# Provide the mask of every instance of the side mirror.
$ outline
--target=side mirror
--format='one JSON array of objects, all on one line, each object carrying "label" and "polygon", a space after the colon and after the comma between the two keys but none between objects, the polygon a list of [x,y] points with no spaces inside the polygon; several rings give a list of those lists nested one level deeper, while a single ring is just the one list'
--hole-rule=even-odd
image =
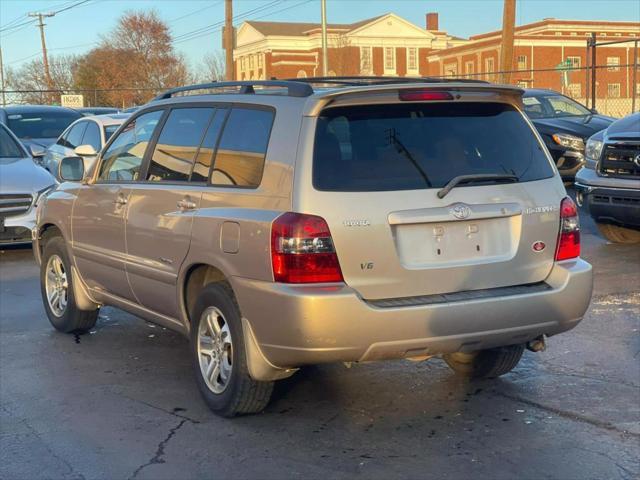
[{"label": "side mirror", "polygon": [[39,145],[35,145],[31,144],[28,147],[29,152],[33,158],[37,158],[44,157],[46,153],[46,152],[45,148]]},{"label": "side mirror", "polygon": [[81,145],[75,148],[74,151],[76,155],[81,156],[93,156],[97,155],[97,153],[95,149],[92,145],[86,144],[85,145]]},{"label": "side mirror", "polygon": [[58,176],[62,181],[79,182],[83,180],[84,176],[84,160],[80,157],[65,157],[60,161]]}]

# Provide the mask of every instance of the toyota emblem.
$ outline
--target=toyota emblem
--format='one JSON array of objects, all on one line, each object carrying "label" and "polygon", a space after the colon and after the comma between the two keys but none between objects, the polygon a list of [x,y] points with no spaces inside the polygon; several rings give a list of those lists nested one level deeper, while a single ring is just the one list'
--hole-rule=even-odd
[{"label": "toyota emblem", "polygon": [[462,204],[457,204],[453,206],[452,206],[450,210],[451,213],[455,218],[460,219],[465,219],[469,217],[471,213],[471,209],[466,205]]}]

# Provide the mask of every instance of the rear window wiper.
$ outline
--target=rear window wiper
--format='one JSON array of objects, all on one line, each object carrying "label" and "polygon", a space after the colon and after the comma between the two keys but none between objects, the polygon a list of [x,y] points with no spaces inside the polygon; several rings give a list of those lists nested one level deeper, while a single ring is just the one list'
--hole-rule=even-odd
[{"label": "rear window wiper", "polygon": [[511,174],[494,174],[490,173],[488,174],[481,174],[461,175],[453,178],[440,190],[437,193],[438,198],[442,199],[455,187],[460,184],[478,182],[497,181],[518,182],[519,180],[518,176]]}]

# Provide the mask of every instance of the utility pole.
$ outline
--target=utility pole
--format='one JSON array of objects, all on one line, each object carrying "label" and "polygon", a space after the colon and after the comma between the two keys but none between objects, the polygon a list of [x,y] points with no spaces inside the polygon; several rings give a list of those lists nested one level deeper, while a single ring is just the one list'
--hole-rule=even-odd
[{"label": "utility pole", "polygon": [[233,21],[232,0],[225,0],[225,18],[224,41],[226,57],[226,69],[225,74],[227,82],[235,79],[235,72],[233,60]]},{"label": "utility pole", "polygon": [[516,0],[504,0],[503,15],[503,23],[501,47],[501,54],[500,69],[502,72],[500,82],[504,84],[510,83],[511,75],[513,68],[514,40]]},{"label": "utility pole", "polygon": [[45,37],[44,28],[45,25],[42,19],[48,17],[52,17],[56,14],[52,12],[46,13],[37,13],[33,12],[28,14],[29,18],[30,17],[38,18],[38,22],[37,26],[39,27],[41,36],[41,40],[43,55],[43,61],[45,78],[48,89],[52,89],[52,84],[49,67],[48,60]]},{"label": "utility pole", "polygon": [[322,34],[322,72],[324,77],[328,77],[328,68],[327,33],[326,10],[326,0],[321,0],[321,12]]},{"label": "utility pole", "polygon": [[0,87],[2,91],[2,104],[3,108],[6,105],[5,88],[4,70],[3,66],[2,51],[1,44],[0,47]]}]

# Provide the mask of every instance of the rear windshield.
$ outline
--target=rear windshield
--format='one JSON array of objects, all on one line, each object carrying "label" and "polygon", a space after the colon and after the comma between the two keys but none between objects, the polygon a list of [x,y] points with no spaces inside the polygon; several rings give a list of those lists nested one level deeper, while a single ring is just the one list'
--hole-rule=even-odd
[{"label": "rear windshield", "polygon": [[324,111],[318,120],[314,150],[313,181],[315,189],[329,191],[379,191],[441,188],[456,176],[487,173],[516,175],[521,182],[553,177],[553,170],[542,147],[521,114],[511,105],[499,103],[455,103],[423,104],[411,103],[407,104],[377,105],[332,108]]},{"label": "rear windshield", "polygon": [[51,112],[10,114],[8,116],[8,126],[17,137],[22,139],[39,138],[57,138],[73,122],[82,116],[80,113],[63,111],[59,112],[49,111]]}]

